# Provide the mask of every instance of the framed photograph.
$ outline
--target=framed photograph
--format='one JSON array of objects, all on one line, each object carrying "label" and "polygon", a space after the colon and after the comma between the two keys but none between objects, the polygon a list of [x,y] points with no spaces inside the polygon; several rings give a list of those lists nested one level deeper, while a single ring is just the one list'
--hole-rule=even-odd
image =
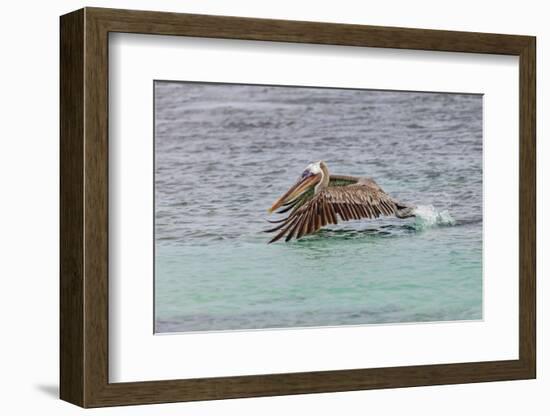
[{"label": "framed photograph", "polygon": [[61,137],[60,398],[83,407],[92,407],[526,379],[536,377],[535,290],[536,207],[535,176],[535,37],[461,32],[90,8],[61,16]]}]

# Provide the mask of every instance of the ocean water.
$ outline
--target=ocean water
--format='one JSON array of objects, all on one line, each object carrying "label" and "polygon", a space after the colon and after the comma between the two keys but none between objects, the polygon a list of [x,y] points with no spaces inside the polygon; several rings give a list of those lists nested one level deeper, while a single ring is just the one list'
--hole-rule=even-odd
[{"label": "ocean water", "polygon": [[[155,82],[155,332],[174,332],[230,330],[472,320],[482,319],[482,95],[171,82]],[[392,218],[354,221],[332,226],[297,241],[267,244],[270,238],[267,208],[296,181],[308,162],[325,160],[331,173],[372,177],[390,196],[418,206],[417,217],[403,220]]]}]

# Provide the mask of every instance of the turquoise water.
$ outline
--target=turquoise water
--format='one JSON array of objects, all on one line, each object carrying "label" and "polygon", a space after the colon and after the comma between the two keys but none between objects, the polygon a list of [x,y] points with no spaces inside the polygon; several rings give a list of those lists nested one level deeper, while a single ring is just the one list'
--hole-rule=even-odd
[{"label": "turquoise water", "polygon": [[[480,95],[394,92],[157,82],[155,88],[155,316],[156,332],[231,330],[482,319],[482,138],[481,117],[482,99]],[[372,176],[393,197],[419,205],[417,218],[355,221],[333,226],[298,241],[268,245],[269,235],[261,231],[268,228],[266,208],[293,183],[308,162],[324,159],[333,173]]]}]

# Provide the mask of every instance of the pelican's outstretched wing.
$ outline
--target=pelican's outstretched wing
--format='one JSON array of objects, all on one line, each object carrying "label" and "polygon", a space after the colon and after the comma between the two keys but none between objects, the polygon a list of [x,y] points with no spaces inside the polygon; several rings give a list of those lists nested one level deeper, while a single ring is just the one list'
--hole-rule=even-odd
[{"label": "pelican's outstretched wing", "polygon": [[355,184],[339,186],[330,186],[314,195],[289,205],[288,209],[295,208],[280,224],[265,232],[278,232],[270,242],[274,242],[286,235],[285,240],[288,241],[294,237],[298,238],[315,232],[325,225],[338,223],[337,216],[345,221],[353,219],[370,218],[376,218],[384,215],[388,216],[395,215],[402,206],[383,191],[373,180],[358,180]]},{"label": "pelican's outstretched wing", "polygon": [[[291,208],[294,212],[314,196],[314,192],[313,187],[296,198],[284,204],[282,208],[275,213],[281,214],[285,213],[291,210]],[[342,175],[330,175],[329,187],[337,187],[346,186],[357,183],[360,181],[369,181],[376,186],[377,186],[373,180],[369,178],[366,179],[352,176]],[[267,221],[274,223],[279,223],[285,220],[276,220],[275,221],[269,220]]]}]

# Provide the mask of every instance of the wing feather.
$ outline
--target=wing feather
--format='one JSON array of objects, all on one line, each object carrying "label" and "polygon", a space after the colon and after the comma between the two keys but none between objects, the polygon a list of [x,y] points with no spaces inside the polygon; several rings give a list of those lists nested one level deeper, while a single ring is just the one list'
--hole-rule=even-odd
[{"label": "wing feather", "polygon": [[308,212],[304,215],[302,217],[300,221],[300,225],[297,236],[298,239],[302,237],[303,235],[308,233],[308,226],[310,217],[314,217],[313,216],[310,211],[312,210],[308,208]]}]

